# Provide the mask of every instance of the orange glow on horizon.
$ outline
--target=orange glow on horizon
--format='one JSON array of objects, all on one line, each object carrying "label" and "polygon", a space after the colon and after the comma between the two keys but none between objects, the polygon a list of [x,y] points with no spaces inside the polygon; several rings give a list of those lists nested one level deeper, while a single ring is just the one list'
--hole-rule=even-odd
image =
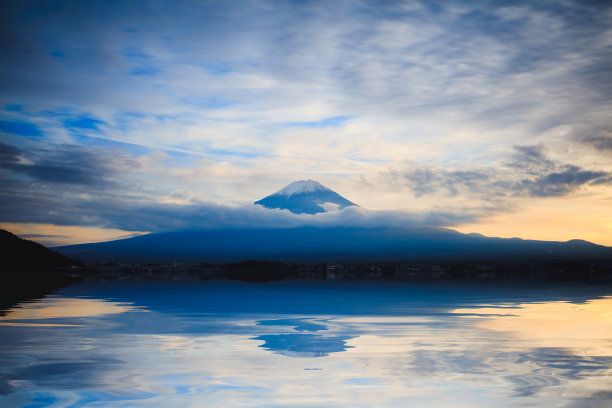
[{"label": "orange glow on horizon", "polygon": [[612,246],[612,198],[603,198],[577,197],[570,199],[566,198],[562,199],[555,198],[534,200],[525,203],[523,207],[514,212],[504,213],[484,218],[472,223],[449,227],[463,233],[469,233],[476,232],[490,237],[513,238],[554,241],[566,241],[574,239],[586,240],[599,245]]},{"label": "orange glow on horizon", "polygon": [[0,228],[4,229],[25,239],[37,242],[48,247],[107,241],[125,238],[130,236],[146,234],[148,232],[138,231],[127,231],[118,229],[94,227],[74,226],[60,226],[49,224],[23,223],[0,223]]},{"label": "orange glow on horizon", "polygon": [[10,309],[6,315],[0,317],[0,325],[39,326],[56,326],[54,325],[66,326],[66,324],[62,324],[31,322],[23,322],[19,320],[34,320],[64,318],[87,317],[97,316],[101,315],[122,313],[135,310],[146,311],[131,305],[97,299],[77,298],[49,297],[41,301],[37,302],[24,302]]}]

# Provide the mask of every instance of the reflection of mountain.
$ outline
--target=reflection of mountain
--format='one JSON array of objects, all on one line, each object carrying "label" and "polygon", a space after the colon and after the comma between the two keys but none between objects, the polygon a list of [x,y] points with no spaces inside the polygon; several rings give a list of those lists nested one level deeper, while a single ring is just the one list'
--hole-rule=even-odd
[{"label": "reflection of mountain", "polygon": [[[517,303],[563,301],[579,304],[611,294],[612,288],[609,284],[593,285],[589,284],[551,285],[511,284],[501,285],[497,283],[477,284],[458,283],[425,285],[403,284],[392,282],[285,281],[266,284],[254,284],[231,281],[127,281],[118,280],[106,282],[89,281],[63,289],[56,295],[68,297],[73,296],[99,298],[123,304],[132,304],[135,308],[185,316],[213,313],[222,315],[247,314],[260,316],[275,315],[282,311],[284,319],[257,319],[257,327],[264,329],[270,326],[288,326],[287,332],[312,332],[331,326],[322,319],[291,318],[290,315],[311,316],[342,315],[387,315],[438,314],[475,306],[495,304],[501,301]],[[179,328],[196,333],[209,330],[196,324]],[[130,323],[134,330],[141,328],[144,316],[138,313],[138,319]],[[154,322],[150,330],[159,331],[159,322]],[[256,334],[272,333],[261,331]],[[240,325],[240,333],[245,328]],[[280,333],[274,328],[274,334]]]},{"label": "reflection of mountain", "polygon": [[[352,346],[346,346],[346,341],[355,336],[320,335],[299,333],[290,333],[288,334],[264,334],[251,339],[265,342],[258,347],[264,348],[278,354],[293,357],[322,357],[334,352],[341,352]],[[291,327],[295,330],[301,332],[308,331],[312,332],[328,330],[327,326],[318,320],[314,322],[309,319],[300,318],[296,319],[285,319],[263,320],[256,323],[260,326],[280,326]]]},{"label": "reflection of mountain", "polygon": [[263,335],[253,338],[253,340],[260,340],[265,342],[259,346],[278,354],[293,357],[323,357],[335,352],[341,352],[351,347],[346,344],[346,340],[353,338],[346,336],[326,336],[310,334],[280,334],[276,335]]},{"label": "reflection of mountain", "polygon": [[470,234],[463,234],[449,229],[437,228],[356,228],[340,227],[330,228],[301,227],[273,229],[233,229],[186,231],[150,234],[117,241],[67,246],[55,248],[66,255],[92,262],[101,261],[151,262],[194,261],[233,261],[249,259],[260,259],[296,261],[389,260],[487,260],[556,259],[598,258],[612,259],[612,249],[583,241],[562,242],[493,238]]}]

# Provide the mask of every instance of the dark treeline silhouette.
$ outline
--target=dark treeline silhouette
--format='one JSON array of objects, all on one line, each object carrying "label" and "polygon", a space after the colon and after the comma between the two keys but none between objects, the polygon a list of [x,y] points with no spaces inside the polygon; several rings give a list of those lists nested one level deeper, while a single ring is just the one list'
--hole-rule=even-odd
[{"label": "dark treeline silhouette", "polygon": [[[73,275],[103,279],[122,279],[128,277],[135,279],[195,279],[199,280],[220,279],[240,280],[250,282],[264,282],[284,280],[323,280],[356,281],[432,282],[439,281],[495,281],[556,282],[568,281],[575,282],[608,283],[612,282],[612,260],[579,260],[492,262],[472,261],[460,262],[420,261],[416,262],[406,261],[402,262],[394,261],[361,261],[334,263],[299,263],[259,260],[249,260],[239,262],[225,263],[173,264],[169,265],[157,264],[122,264],[104,263],[82,268],[71,268],[63,270]],[[59,268],[55,273],[62,273]]]},{"label": "dark treeline silhouette", "polygon": [[263,282],[287,279],[294,275],[292,265],[286,263],[274,261],[254,260],[248,260],[240,262],[225,264],[220,269],[221,274],[226,278],[251,282]]}]

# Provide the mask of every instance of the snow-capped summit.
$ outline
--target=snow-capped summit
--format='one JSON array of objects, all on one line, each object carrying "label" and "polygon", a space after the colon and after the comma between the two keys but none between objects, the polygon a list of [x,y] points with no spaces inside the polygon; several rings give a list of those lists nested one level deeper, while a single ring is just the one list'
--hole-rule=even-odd
[{"label": "snow-capped summit", "polygon": [[286,209],[294,213],[305,213],[312,214],[341,209],[350,206],[356,206],[356,205],[323,185],[313,180],[302,180],[291,183],[274,193],[254,203],[269,208],[282,209]]},{"label": "snow-capped summit", "polygon": [[304,180],[296,181],[284,187],[278,191],[272,194],[272,196],[281,196],[290,197],[295,195],[314,192],[319,191],[332,191],[318,182],[308,179],[310,180]]}]

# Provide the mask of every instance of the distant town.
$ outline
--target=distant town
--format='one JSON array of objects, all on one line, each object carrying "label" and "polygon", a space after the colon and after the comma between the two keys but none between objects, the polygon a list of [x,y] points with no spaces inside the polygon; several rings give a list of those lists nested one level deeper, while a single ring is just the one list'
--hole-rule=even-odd
[{"label": "distant town", "polygon": [[139,264],[103,263],[86,266],[77,266],[54,268],[53,272],[60,275],[81,278],[93,277],[101,279],[172,279],[176,280],[197,279],[231,279],[255,282],[263,282],[279,280],[328,280],[357,281],[362,280],[422,282],[448,280],[477,281],[502,280],[548,280],[569,281],[612,282],[612,261],[572,261],[503,263],[469,262],[364,262],[320,263],[291,263],[257,260],[251,260],[232,263],[207,263]]}]

